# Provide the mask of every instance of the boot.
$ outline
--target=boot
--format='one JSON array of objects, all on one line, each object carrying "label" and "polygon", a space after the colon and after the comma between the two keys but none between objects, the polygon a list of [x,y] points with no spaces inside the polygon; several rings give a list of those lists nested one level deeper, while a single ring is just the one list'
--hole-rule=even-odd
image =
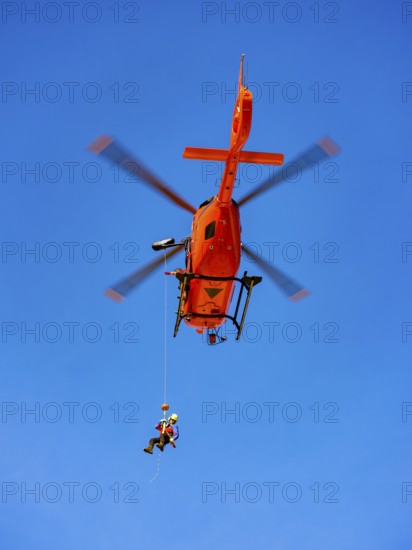
[{"label": "boot", "polygon": [[156,443],[156,445],[159,449],[162,453],[164,450],[164,445],[160,443]]},{"label": "boot", "polygon": [[152,447],[149,446],[143,449],[144,451],[145,452],[150,454],[154,454],[153,453]]}]

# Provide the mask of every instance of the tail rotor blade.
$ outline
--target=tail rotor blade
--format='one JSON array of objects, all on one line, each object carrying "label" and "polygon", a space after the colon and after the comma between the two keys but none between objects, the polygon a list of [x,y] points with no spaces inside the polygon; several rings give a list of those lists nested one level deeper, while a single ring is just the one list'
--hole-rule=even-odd
[{"label": "tail rotor blade", "polygon": [[174,191],[166,185],[150,171],[144,167],[142,163],[132,156],[118,143],[108,136],[104,135],[96,139],[87,149],[97,155],[101,155],[108,160],[118,164],[129,174],[133,174],[138,179],[142,180],[182,208],[192,213],[196,213],[196,209]]},{"label": "tail rotor blade", "polygon": [[283,169],[279,171],[241,199],[237,204],[241,206],[256,197],[275,186],[283,182],[297,174],[301,173],[316,164],[322,161],[326,158],[331,157],[338,153],[340,149],[336,143],[329,137],[325,137],[296,158],[290,162],[284,165]]},{"label": "tail rotor blade", "polygon": [[309,294],[308,290],[307,290],[282,272],[258,256],[252,251],[244,245],[242,244],[242,248],[246,254],[250,258],[264,271],[269,275],[269,276],[286,295],[293,301],[298,301]]},{"label": "tail rotor blade", "polygon": [[[116,284],[111,288],[105,291],[105,295],[117,302],[119,302],[125,297],[140,283],[157,268],[163,264],[164,260],[164,256],[162,254],[160,257],[141,268],[136,271]],[[182,249],[185,245],[181,245],[174,248],[166,254],[166,259],[169,259]]]}]

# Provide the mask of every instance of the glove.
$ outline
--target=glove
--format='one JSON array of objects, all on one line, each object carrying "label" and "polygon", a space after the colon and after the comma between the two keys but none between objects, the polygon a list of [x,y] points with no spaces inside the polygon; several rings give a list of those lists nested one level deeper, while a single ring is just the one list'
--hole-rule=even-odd
[{"label": "glove", "polygon": [[162,419],[159,420],[159,423],[162,424],[164,423],[165,424],[168,422],[166,420],[162,418]]},{"label": "glove", "polygon": [[174,441],[173,437],[170,437],[169,440],[170,443],[173,443]]}]

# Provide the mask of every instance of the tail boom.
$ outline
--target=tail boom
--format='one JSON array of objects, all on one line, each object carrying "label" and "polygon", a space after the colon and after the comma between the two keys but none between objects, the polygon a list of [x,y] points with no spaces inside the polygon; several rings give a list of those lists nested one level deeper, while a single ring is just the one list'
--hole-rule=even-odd
[{"label": "tail boom", "polygon": [[225,168],[217,196],[219,204],[228,205],[232,200],[232,196],[236,178],[237,169],[239,162],[281,166],[284,160],[284,155],[279,153],[270,153],[246,151],[242,150],[248,139],[251,127],[252,119],[252,107],[253,97],[251,92],[247,88],[244,83],[243,74],[243,69],[244,55],[242,55],[240,66],[238,82],[238,89],[232,121],[230,141],[230,145],[229,149],[186,147],[183,154],[183,158],[202,160],[212,160],[225,162]]}]

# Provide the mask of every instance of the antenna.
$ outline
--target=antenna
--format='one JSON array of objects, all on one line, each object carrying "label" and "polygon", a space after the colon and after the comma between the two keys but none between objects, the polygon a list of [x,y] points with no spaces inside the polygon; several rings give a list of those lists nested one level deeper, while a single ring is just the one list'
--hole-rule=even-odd
[{"label": "antenna", "polygon": [[245,55],[243,54],[242,54],[240,66],[239,76],[238,83],[238,92],[240,92],[241,87],[245,87],[244,82],[245,79],[244,78],[243,70],[244,60]]}]

